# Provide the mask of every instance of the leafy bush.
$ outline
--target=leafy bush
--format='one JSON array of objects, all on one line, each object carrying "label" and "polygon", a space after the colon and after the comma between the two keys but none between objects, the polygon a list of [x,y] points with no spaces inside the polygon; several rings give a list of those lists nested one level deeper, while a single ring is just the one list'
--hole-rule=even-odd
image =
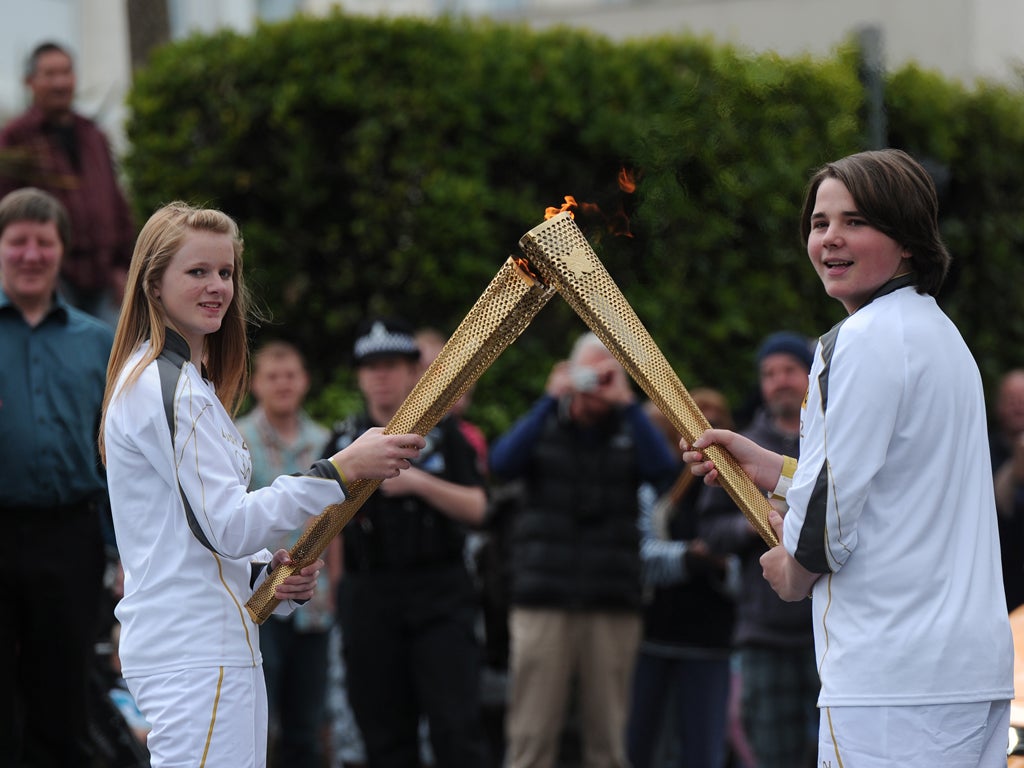
[{"label": "leafy bush", "polygon": [[[355,323],[369,313],[402,314],[417,324],[453,330],[525,233],[567,194],[599,206],[604,215],[579,215],[580,226],[685,383],[719,387],[739,406],[754,388],[753,351],[762,336],[781,327],[819,335],[841,317],[841,307],[823,295],[798,239],[797,217],[806,178],[821,163],[863,147],[863,92],[853,47],[823,59],[752,56],[701,38],[671,37],[617,44],[577,29],[557,28],[538,33],[516,25],[458,20],[373,19],[336,15],[261,26],[248,37],[227,32],[195,37],[160,49],[136,78],[130,97],[128,170],[140,219],[173,198],[214,205],[238,219],[246,239],[246,273],[273,319],[253,335],[291,337],[308,353],[314,372],[313,412],[322,419],[336,418],[359,402],[348,363]],[[1019,360],[1024,321],[1012,290],[1021,274],[1023,101],[1016,91],[983,84],[972,91],[911,67],[889,75],[886,98],[891,143],[927,160],[943,185],[943,226],[958,262],[941,299],[978,355],[988,382]],[[480,381],[470,415],[494,437],[538,396],[553,362],[565,355],[584,324],[557,297]],[[632,237],[612,236],[609,225],[616,214],[629,217]],[[624,191],[618,180],[623,169],[636,178],[636,192]]]}]

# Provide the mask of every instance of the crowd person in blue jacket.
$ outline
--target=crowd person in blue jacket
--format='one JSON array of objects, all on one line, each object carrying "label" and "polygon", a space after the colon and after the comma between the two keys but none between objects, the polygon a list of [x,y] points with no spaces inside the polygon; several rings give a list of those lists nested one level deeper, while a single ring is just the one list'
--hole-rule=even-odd
[{"label": "crowd person in blue jacket", "polygon": [[641,568],[638,527],[638,489],[645,481],[662,490],[672,481],[680,464],[639,404],[625,371],[596,336],[588,332],[578,339],[568,360],[556,363],[548,379],[544,396],[491,447],[491,471],[503,481],[522,478],[525,496],[511,523],[510,604],[510,689],[507,720],[507,765],[511,768],[549,768],[555,764],[574,675],[578,681],[583,763],[592,768],[618,768],[628,765],[624,743],[632,674],[641,634]]}]

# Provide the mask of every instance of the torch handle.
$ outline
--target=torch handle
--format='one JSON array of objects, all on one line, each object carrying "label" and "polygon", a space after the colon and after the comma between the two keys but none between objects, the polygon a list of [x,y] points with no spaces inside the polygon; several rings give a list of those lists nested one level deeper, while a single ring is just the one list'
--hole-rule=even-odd
[{"label": "torch handle", "polygon": [[359,480],[351,483],[348,488],[349,492],[343,502],[325,507],[303,532],[290,551],[291,563],[279,565],[261,584],[246,603],[247,611],[254,622],[261,625],[276,608],[280,602],[275,596],[276,588],[288,577],[317,560],[334,537],[338,535],[380,484],[382,480]]}]

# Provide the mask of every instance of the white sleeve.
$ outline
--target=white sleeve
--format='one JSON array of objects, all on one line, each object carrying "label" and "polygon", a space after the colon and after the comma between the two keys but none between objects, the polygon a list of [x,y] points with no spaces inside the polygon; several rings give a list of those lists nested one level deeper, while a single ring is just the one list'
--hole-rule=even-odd
[{"label": "white sleeve", "polygon": [[784,546],[805,568],[818,573],[839,571],[857,546],[859,521],[874,478],[884,464],[898,414],[906,392],[906,361],[898,328],[885,335],[862,327],[851,318],[839,331],[834,352],[809,383],[816,390],[809,395],[798,468],[787,498],[790,508],[784,523]]},{"label": "white sleeve", "polygon": [[211,549],[229,557],[242,558],[271,545],[282,536],[306,523],[308,517],[318,514],[328,505],[344,499],[339,485],[334,479],[311,476],[284,476],[277,478],[271,486],[248,492],[247,487],[251,474],[250,454],[230,418],[209,387],[183,374],[176,388],[174,414],[176,426],[174,457],[176,478],[187,514],[200,530],[192,530]]}]

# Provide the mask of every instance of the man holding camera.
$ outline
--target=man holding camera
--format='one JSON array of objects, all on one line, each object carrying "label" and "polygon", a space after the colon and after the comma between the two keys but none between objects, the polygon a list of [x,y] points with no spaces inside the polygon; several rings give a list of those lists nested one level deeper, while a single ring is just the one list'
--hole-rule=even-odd
[{"label": "man holding camera", "polygon": [[507,725],[507,765],[511,768],[549,768],[555,764],[573,677],[578,681],[578,704],[584,765],[605,768],[627,766],[624,743],[631,675],[641,634],[641,565],[639,549],[637,488],[646,481],[664,490],[681,466],[641,408],[624,370],[596,336],[587,332],[575,343],[569,360],[557,363],[549,376],[544,396],[491,447],[491,472],[502,480],[523,480],[524,500],[512,523],[510,577],[510,686]]}]

